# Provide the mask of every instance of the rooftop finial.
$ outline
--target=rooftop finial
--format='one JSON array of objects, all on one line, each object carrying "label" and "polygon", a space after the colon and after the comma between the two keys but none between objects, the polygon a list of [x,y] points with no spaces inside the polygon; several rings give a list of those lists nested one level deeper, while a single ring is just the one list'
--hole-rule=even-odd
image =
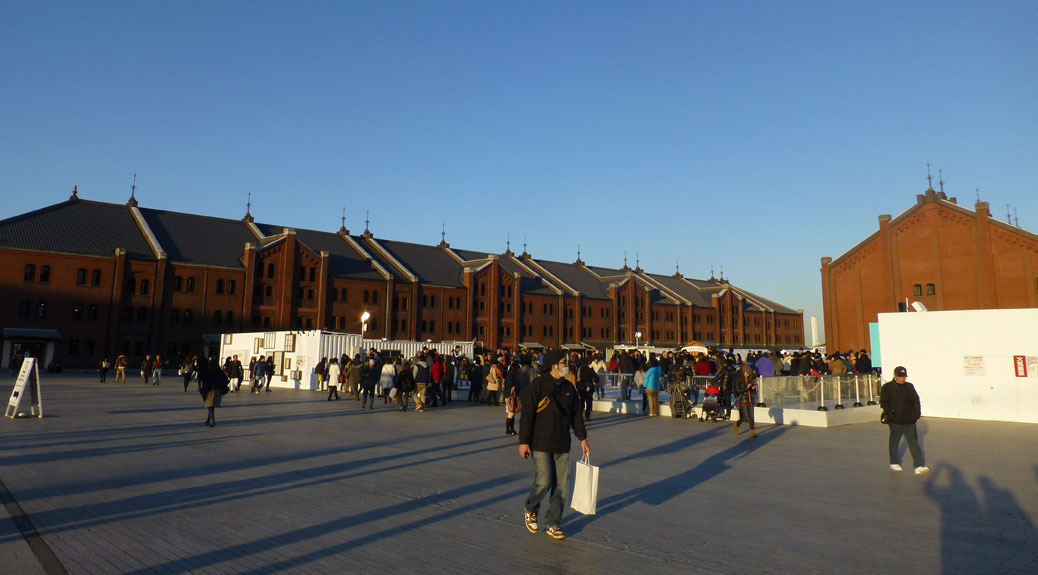
[{"label": "rooftop finial", "polygon": [[506,233],[506,253],[511,253],[510,246],[510,233]]},{"label": "rooftop finial", "polygon": [[939,168],[939,190],[942,194],[943,192],[943,183],[944,185],[943,178],[943,174],[942,169]]},{"label": "rooftop finial", "polygon": [[528,255],[527,252],[527,238],[524,234],[523,245],[523,256]]},{"label": "rooftop finial", "polygon": [[1012,223],[1010,208],[1010,206],[1007,202],[1006,206],[1007,210],[1007,223],[1011,225]]},{"label": "rooftop finial", "polygon": [[70,200],[75,201],[73,200],[78,200],[78,186],[74,184],[74,188],[70,197]]},{"label": "rooftop finial", "polygon": [[720,268],[719,275],[720,273],[719,279],[724,282],[723,265],[721,265]]},{"label": "rooftop finial", "polygon": [[624,254],[624,269],[627,269],[628,267],[627,257],[627,253],[625,249]]},{"label": "rooftop finial", "polygon": [[976,188],[976,193],[977,203],[980,203],[981,200],[980,199],[979,187]]},{"label": "rooftop finial", "polygon": [[247,195],[246,213],[242,219],[243,222],[253,222],[254,220],[251,214],[251,190]]},{"label": "rooftop finial", "polygon": [[927,162],[927,169],[928,189],[932,191],[932,182],[931,167],[929,162]]},{"label": "rooftop finial", "polygon": [[676,268],[676,274],[674,275],[680,276],[680,272],[679,261],[678,259],[675,260]]},{"label": "rooftop finial", "polygon": [[441,242],[445,242],[445,223],[441,223]]},{"label": "rooftop finial", "polygon": [[127,203],[128,206],[135,207],[139,204],[138,203],[135,197],[136,183],[136,173],[133,174],[133,179],[131,187],[131,196]]},{"label": "rooftop finial", "polygon": [[370,232],[369,227],[370,222],[369,217],[369,210],[366,210],[365,227],[365,233],[369,233]]},{"label": "rooftop finial", "polygon": [[714,269],[712,264],[711,263],[710,270],[710,278],[711,280],[715,279],[714,273]]},{"label": "rooftop finial", "polygon": [[344,233],[348,230],[345,228],[346,210],[344,205],[342,208],[341,224],[340,233]]},{"label": "rooftop finial", "polygon": [[577,249],[577,262],[581,262],[581,246],[578,242]]},{"label": "rooftop finial", "polygon": [[1019,221],[1016,207],[1013,208],[1014,220],[1014,225],[1019,228]]}]

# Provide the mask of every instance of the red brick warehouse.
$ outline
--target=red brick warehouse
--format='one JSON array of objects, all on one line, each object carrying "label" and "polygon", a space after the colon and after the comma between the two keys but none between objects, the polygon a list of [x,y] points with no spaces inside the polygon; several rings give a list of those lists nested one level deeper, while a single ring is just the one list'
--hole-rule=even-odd
[{"label": "red brick warehouse", "polygon": [[516,349],[522,344],[607,347],[620,343],[634,343],[637,331],[643,344],[675,347],[694,339],[735,347],[771,348],[803,346],[803,313],[748,292],[723,279],[702,280],[644,272],[639,266],[616,269],[538,259],[527,253],[491,253],[453,248],[446,242],[424,245],[377,238],[368,230],[355,236],[342,226],[336,233],[256,223],[249,209],[241,220],[142,208],[133,196],[125,205],[83,200],[75,190],[69,200],[0,221],[0,288],[5,296],[0,309],[4,368],[27,351],[67,367],[94,367],[101,358],[124,354],[135,360],[148,353],[170,357],[207,352],[222,332],[319,328],[360,334],[362,313],[371,314],[364,336],[411,340],[476,341],[480,346]]},{"label": "red brick warehouse", "polygon": [[834,260],[827,257],[821,259],[823,309],[827,349],[831,351],[870,348],[869,324],[878,321],[878,313],[898,312],[906,301],[922,303],[930,310],[1038,308],[1038,236],[1015,226],[993,219],[987,202],[978,202],[972,211],[957,204],[956,199],[930,188],[918,196],[916,203],[899,216],[879,215],[879,230]]}]

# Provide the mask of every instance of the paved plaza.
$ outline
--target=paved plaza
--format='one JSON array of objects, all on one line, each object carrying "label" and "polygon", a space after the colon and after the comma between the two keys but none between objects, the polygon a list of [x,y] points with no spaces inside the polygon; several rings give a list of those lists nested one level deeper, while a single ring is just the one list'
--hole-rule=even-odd
[{"label": "paved plaza", "polygon": [[[358,401],[327,402],[322,393],[282,390],[257,395],[227,394],[215,428],[204,427],[205,411],[194,386],[185,394],[178,377],[166,377],[161,386],[101,384],[86,375],[43,376],[44,419],[0,420],[0,478],[6,488],[0,514],[0,573],[144,574],[383,573],[589,573],[1034,573],[1038,558],[1038,425],[924,418],[919,426],[931,474],[891,473],[886,460],[887,428],[877,423],[829,428],[760,426],[758,439],[733,435],[731,425],[617,414],[596,414],[588,426],[593,462],[601,467],[598,515],[565,513],[566,541],[528,533],[522,525],[522,505],[532,480],[532,461],[517,457],[517,439],[504,434],[504,409],[458,402],[419,414],[377,404],[375,410],[360,410]],[[14,381],[5,376],[5,395]]]}]

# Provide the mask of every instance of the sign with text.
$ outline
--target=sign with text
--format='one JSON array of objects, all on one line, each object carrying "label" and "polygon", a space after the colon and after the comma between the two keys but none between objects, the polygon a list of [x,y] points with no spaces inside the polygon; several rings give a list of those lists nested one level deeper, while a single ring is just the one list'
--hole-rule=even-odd
[{"label": "sign with text", "polygon": [[985,358],[982,356],[963,356],[963,373],[967,376],[986,376],[986,369]]},{"label": "sign with text", "polygon": [[1013,355],[1014,373],[1016,377],[1038,377],[1038,356]]}]

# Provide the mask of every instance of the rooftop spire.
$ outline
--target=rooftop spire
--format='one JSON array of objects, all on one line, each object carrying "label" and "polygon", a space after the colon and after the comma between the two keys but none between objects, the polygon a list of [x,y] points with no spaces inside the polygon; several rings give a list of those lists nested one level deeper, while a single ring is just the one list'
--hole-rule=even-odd
[{"label": "rooftop spire", "polygon": [[348,234],[348,230],[345,226],[346,212],[345,206],[342,207],[341,226],[339,232],[342,233]]},{"label": "rooftop spire", "polygon": [[927,162],[927,172],[928,186],[928,190],[932,190],[932,182],[931,167],[929,162]]},{"label": "rooftop spire", "polygon": [[523,250],[522,255],[524,256],[528,256],[527,249],[527,238],[524,234],[523,243]]},{"label": "rooftop spire", "polygon": [[506,233],[506,254],[511,254],[510,245],[510,233]]},{"label": "rooftop spire", "polygon": [[78,200],[78,186],[74,184],[74,188],[70,197],[70,201],[74,201]]},{"label": "rooftop spire", "polygon": [[710,270],[710,279],[713,280],[715,279],[714,273],[714,269],[712,264],[711,263]]},{"label": "rooftop spire", "polygon": [[942,194],[943,192],[943,184],[944,184],[943,180],[943,176],[942,169],[939,168],[939,190]]},{"label": "rooftop spire", "polygon": [[370,222],[369,215],[369,210],[366,210],[365,215],[365,230],[362,237],[369,238],[373,237],[373,235],[370,231],[369,226]]},{"label": "rooftop spire", "polygon": [[131,187],[131,196],[127,203],[128,206],[133,207],[137,207],[138,203],[135,197],[136,183],[136,173],[133,174],[133,179]]},{"label": "rooftop spire", "polygon": [[581,246],[578,242],[577,249],[577,257],[575,263],[575,264],[579,265],[583,265],[583,262],[581,258]]},{"label": "rooftop spire", "polygon": [[253,222],[254,220],[251,214],[251,190],[247,196],[247,205],[246,203],[247,208],[245,216],[242,219],[242,221],[249,222]]},{"label": "rooftop spire", "polygon": [[976,199],[977,203],[980,203],[981,200],[980,199],[979,187],[977,187],[976,190]]}]

